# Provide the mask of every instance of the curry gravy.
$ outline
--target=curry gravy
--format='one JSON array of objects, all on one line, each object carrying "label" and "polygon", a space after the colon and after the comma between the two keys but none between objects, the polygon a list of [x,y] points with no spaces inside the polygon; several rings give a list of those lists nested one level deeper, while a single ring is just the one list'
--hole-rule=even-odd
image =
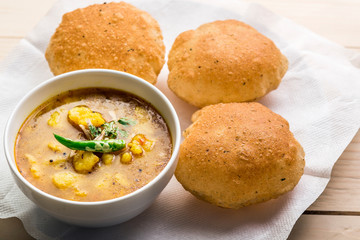
[{"label": "curry gravy", "polygon": [[[98,201],[111,199],[126,195],[144,186],[159,174],[171,158],[172,146],[170,134],[166,123],[160,114],[147,102],[133,95],[115,90],[100,88],[89,88],[69,91],[52,98],[36,108],[23,124],[17,136],[15,148],[15,157],[17,166],[20,172],[29,182],[42,191],[61,198],[78,201]],[[96,112],[100,113],[107,122],[122,118],[131,119],[134,124],[121,125],[121,133],[117,138],[124,139],[128,145],[136,134],[142,134],[154,142],[152,149],[139,156],[133,155],[131,162],[124,164],[120,160],[123,153],[129,150],[128,146],[124,149],[114,154],[113,160],[105,164],[101,157],[102,153],[94,153],[100,160],[91,171],[84,173],[75,172],[72,161],[74,152],[57,142],[53,135],[54,133],[75,140],[86,140],[84,133],[67,119],[69,110],[78,106],[85,106]]]}]

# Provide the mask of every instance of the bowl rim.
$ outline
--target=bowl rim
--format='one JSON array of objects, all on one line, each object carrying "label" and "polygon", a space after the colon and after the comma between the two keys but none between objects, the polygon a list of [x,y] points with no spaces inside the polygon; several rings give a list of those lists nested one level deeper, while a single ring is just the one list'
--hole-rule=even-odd
[{"label": "bowl rim", "polygon": [[[3,145],[6,159],[11,171],[15,174],[18,179],[33,191],[47,198],[65,204],[84,206],[96,206],[110,204],[128,199],[150,188],[167,173],[175,162],[176,162],[179,150],[181,138],[181,129],[179,119],[175,109],[168,98],[155,86],[143,79],[134,75],[121,71],[106,69],[82,69],[61,74],[48,79],[32,88],[27,94],[20,99],[11,113],[6,123],[3,138]],[[15,156],[12,158],[9,150],[14,151],[15,143],[9,143],[7,139],[10,137],[10,125],[12,120],[16,118],[15,114],[22,105],[38,91],[47,86],[61,79],[71,77],[75,75],[89,74],[90,73],[101,73],[113,75],[129,77],[155,92],[167,105],[174,120],[175,131],[169,133],[174,136],[175,142],[173,142],[173,147],[171,156],[165,168],[154,178],[144,186],[126,195],[111,199],[99,201],[79,201],[64,199],[50,194],[39,189],[33,185],[20,174],[15,162]],[[125,90],[122,90],[136,96],[141,98],[142,97]],[[152,104],[154,104],[145,99],[144,100]],[[11,149],[7,149],[9,145]],[[155,105],[152,106],[157,109]],[[21,122],[24,123],[25,119]],[[119,87],[117,90],[121,90]],[[72,90],[71,88],[67,90]]]}]

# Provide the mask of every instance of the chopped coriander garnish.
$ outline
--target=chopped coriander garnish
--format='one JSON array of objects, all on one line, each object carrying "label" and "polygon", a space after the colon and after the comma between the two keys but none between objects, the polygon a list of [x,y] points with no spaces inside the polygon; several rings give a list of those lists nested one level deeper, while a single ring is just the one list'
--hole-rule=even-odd
[{"label": "chopped coriander garnish", "polygon": [[128,134],[125,130],[121,129],[118,130],[118,131],[122,138],[123,137],[124,138],[128,136]]},{"label": "chopped coriander garnish", "polygon": [[[116,139],[119,133],[121,137],[127,137],[128,133],[124,129],[120,129],[117,125],[116,127],[116,121],[112,121],[103,124],[99,127],[96,127],[89,122],[88,125],[91,137],[94,139],[103,133],[105,137],[112,139]],[[126,118],[122,118],[117,121],[117,122],[123,125],[135,125],[137,121],[130,119]]]},{"label": "chopped coriander garnish", "polygon": [[126,118],[122,118],[118,120],[119,123],[123,125],[135,125],[136,123],[136,121],[131,119]]},{"label": "chopped coriander garnish", "polygon": [[102,130],[98,128],[91,124],[91,122],[89,122],[88,125],[90,132],[91,136],[93,139],[100,135],[101,131]]},{"label": "chopped coriander garnish", "polygon": [[120,129],[116,126],[114,121],[113,121],[106,123],[102,125],[104,132],[105,132],[105,136],[111,138],[116,138],[118,133],[119,130],[120,132]]}]

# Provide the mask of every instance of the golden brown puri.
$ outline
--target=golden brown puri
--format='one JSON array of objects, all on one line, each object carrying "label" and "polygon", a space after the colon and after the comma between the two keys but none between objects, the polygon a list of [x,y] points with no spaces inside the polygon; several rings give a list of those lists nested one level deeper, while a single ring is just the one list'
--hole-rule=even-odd
[{"label": "golden brown puri", "polygon": [[45,55],[51,70],[55,75],[79,69],[94,68],[100,68],[113,69],[130,73],[145,79],[150,83],[155,84],[159,73],[164,63],[165,48],[161,31],[158,23],[150,14],[124,2],[117,3],[113,2],[105,4],[96,4],[64,14],[62,21],[50,41]]},{"label": "golden brown puri", "polygon": [[181,145],[178,165],[175,172],[176,177],[183,187],[198,198],[225,208],[237,208],[266,201],[292,190],[296,185],[303,174],[305,162],[303,149],[290,131],[288,122],[261,104],[255,103],[231,103],[210,105],[194,113],[192,117],[193,124],[184,132],[185,139]]},{"label": "golden brown puri", "polygon": [[271,40],[258,32],[250,26],[237,20],[226,20],[203,24],[195,30],[191,30],[181,33],[176,39],[172,47],[168,57],[168,66],[169,70],[168,83],[169,88],[179,97],[191,104],[200,107],[212,104],[231,102],[241,102],[254,100],[263,96],[272,90],[277,88],[288,67],[288,63],[287,59],[280,51]]}]

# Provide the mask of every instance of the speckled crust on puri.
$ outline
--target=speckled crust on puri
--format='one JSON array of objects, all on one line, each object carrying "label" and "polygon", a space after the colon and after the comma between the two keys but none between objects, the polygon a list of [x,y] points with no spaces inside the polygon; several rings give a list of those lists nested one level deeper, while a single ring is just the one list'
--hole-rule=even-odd
[{"label": "speckled crust on puri", "polygon": [[62,21],[51,39],[45,55],[52,72],[56,75],[75,70],[89,68],[102,68],[113,69],[130,73],[145,79],[150,83],[155,84],[159,73],[164,63],[165,48],[161,31],[158,22],[146,12],[138,9],[131,5],[123,2],[117,3],[114,2],[105,4],[96,4],[64,14]]},{"label": "speckled crust on puri", "polygon": [[288,67],[288,60],[280,51],[273,42],[250,26],[237,20],[226,20],[203,24],[195,30],[191,30],[181,33],[176,39],[169,54],[168,66],[169,70],[168,85],[171,90],[178,96],[189,103],[198,107],[219,103],[252,101],[263,96],[272,90],[277,88]]},{"label": "speckled crust on puri", "polygon": [[192,119],[193,123],[184,133],[185,139],[181,145],[178,165],[175,172],[175,176],[185,189],[189,191],[198,198],[219,206],[227,208],[237,208],[266,201],[279,196],[293,189],[300,179],[303,173],[305,164],[303,149],[290,131],[288,122],[280,116],[259,103],[227,103],[208,106],[194,113]]}]

